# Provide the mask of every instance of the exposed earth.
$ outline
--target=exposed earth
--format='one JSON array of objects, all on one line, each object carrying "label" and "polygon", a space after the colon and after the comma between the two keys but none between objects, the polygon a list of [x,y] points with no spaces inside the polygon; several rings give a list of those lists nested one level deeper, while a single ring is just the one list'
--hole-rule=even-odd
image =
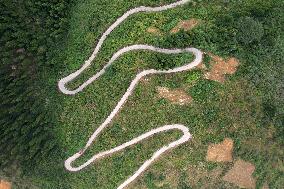
[{"label": "exposed earth", "polygon": [[206,159],[207,161],[220,162],[232,162],[233,160],[232,154],[233,150],[233,140],[228,138],[225,138],[224,141],[218,144],[210,144],[208,148]]},{"label": "exposed earth", "polygon": [[158,28],[154,27],[149,27],[147,30],[147,32],[155,35],[159,35],[158,36],[162,34],[162,33]]},{"label": "exposed earth", "polygon": [[205,75],[206,79],[213,80],[219,82],[224,83],[226,79],[226,74],[230,74],[231,75],[235,73],[236,72],[239,65],[239,61],[235,58],[233,57],[226,60],[218,56],[208,53],[212,60],[210,62],[211,68],[209,72],[205,73]]},{"label": "exposed earth", "polygon": [[178,23],[171,31],[171,33],[176,33],[180,31],[181,30],[187,31],[191,30],[199,24],[201,22],[197,19],[193,18],[188,20],[183,20]]},{"label": "exposed earth", "polygon": [[192,97],[190,96],[184,91],[180,89],[176,89],[174,90],[164,87],[157,87],[156,89],[159,95],[159,97],[163,98],[173,103],[174,104],[183,105],[188,104],[192,102]]},{"label": "exposed earth", "polygon": [[240,159],[235,162],[233,167],[223,178],[223,180],[231,183],[235,184],[241,188],[255,188],[256,186],[256,180],[252,175],[255,169],[255,166],[252,164],[243,160]]},{"label": "exposed earth", "polygon": [[12,185],[11,183],[4,180],[0,180],[0,189],[11,189]]}]

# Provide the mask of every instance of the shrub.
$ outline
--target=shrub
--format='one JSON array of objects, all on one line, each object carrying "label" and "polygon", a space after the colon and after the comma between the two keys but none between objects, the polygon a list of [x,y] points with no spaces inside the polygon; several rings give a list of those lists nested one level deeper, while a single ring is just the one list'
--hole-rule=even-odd
[{"label": "shrub", "polygon": [[238,24],[238,28],[237,39],[239,43],[246,45],[256,42],[259,42],[262,38],[264,34],[264,32],[263,25],[259,22],[250,17],[243,17],[239,19]]}]

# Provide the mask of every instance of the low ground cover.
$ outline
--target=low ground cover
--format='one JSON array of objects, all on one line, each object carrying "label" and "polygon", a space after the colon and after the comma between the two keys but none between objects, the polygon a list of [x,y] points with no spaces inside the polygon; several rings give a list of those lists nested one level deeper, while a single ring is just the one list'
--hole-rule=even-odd
[{"label": "low ground cover", "polygon": [[[223,83],[208,79],[200,69],[182,73],[146,77],[147,81],[142,81],[119,114],[84,157],[78,161],[78,165],[91,157],[94,153],[114,147],[154,128],[167,124],[179,123],[188,126],[194,137],[192,141],[168,153],[160,159],[136,182],[129,188],[202,188],[203,186],[225,188],[237,188],[235,185],[214,177],[214,173],[220,179],[233,166],[233,162],[219,163],[206,161],[206,153],[209,143],[221,143],[227,136],[234,140],[233,159],[241,158],[255,165],[254,177],[258,188],[266,183],[272,188],[280,188],[284,185],[283,172],[283,131],[284,97],[283,60],[284,45],[283,32],[283,3],[276,0],[263,1],[248,0],[246,1],[197,1],[168,11],[156,13],[142,13],[131,17],[110,35],[94,63],[79,79],[71,83],[70,88],[75,87],[98,71],[117,50],[127,45],[144,43],[165,48],[175,48],[194,47],[221,57],[226,60],[232,57],[238,58],[239,63],[237,71],[232,75],[226,75]],[[140,144],[102,160],[78,173],[67,173],[63,166],[64,160],[83,146],[90,135],[99,126],[116,104],[134,77],[139,71],[150,68],[169,68],[184,64],[192,59],[191,55],[171,56],[148,52],[132,52],[125,55],[115,62],[100,79],[75,96],[66,96],[58,92],[56,84],[59,79],[77,69],[90,55],[101,33],[122,14],[131,8],[141,5],[153,5],[165,4],[173,1],[156,1],[152,0],[134,1],[115,1],[81,0],[75,2],[71,9],[67,36],[52,50],[53,56],[48,58],[48,66],[41,67],[40,75],[43,89],[48,92],[45,103],[45,108],[51,110],[55,120],[53,128],[54,135],[62,150],[62,156],[56,155],[41,161],[32,171],[24,170],[24,174],[32,184],[41,188],[114,188],[131,174],[163,144],[178,138],[180,134],[171,132],[159,135]],[[174,104],[158,96],[157,87],[166,87],[172,90],[178,89],[183,91],[192,98],[191,103],[184,105]],[[182,21],[194,19],[199,21],[198,25],[187,31],[170,32]],[[211,56],[205,56],[204,64],[208,70],[214,68]],[[150,27],[158,29],[159,35],[154,32],[148,32]],[[199,179],[194,175],[206,175]]]}]

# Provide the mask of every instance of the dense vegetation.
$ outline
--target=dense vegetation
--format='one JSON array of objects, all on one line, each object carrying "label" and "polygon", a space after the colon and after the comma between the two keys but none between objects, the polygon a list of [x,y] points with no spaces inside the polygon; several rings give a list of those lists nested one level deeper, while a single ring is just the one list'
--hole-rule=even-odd
[{"label": "dense vegetation", "polygon": [[54,135],[53,130],[54,123],[51,110],[45,106],[47,98],[44,87],[40,81],[41,77],[40,73],[42,69],[52,66],[47,61],[51,55],[49,49],[55,47],[57,42],[62,38],[62,34],[66,31],[69,0],[53,1],[39,0],[30,0],[10,1],[0,0],[0,88],[0,147],[1,151],[0,156],[0,176],[4,169],[13,177],[19,176],[14,171],[20,168],[25,169],[29,172],[39,163],[53,154],[60,155],[60,150],[59,145]]},{"label": "dense vegetation", "polygon": [[[235,140],[234,156],[254,163],[257,167],[254,175],[257,179],[257,186],[261,187],[265,181],[272,188],[281,188],[284,184],[283,174],[284,124],[284,39],[283,34],[284,28],[283,1],[273,0],[217,0],[211,1],[203,0],[176,9],[154,14],[140,14],[133,16],[110,35],[96,61],[84,75],[70,85],[75,87],[98,70],[111,56],[117,50],[126,45],[141,43],[146,43],[162,47],[185,47],[192,46],[225,57],[235,56],[242,63],[238,71],[223,84],[208,80],[198,71],[162,76],[149,77],[149,82],[141,83],[124,108],[81,162],[102,149],[108,149],[161,125],[172,123],[180,123],[188,125],[195,138],[192,142],[175,150],[160,160],[136,183],[134,187],[145,186],[151,189],[159,188],[155,183],[163,182],[168,172],[177,172],[178,180],[178,188],[199,188],[210,180],[200,180],[197,185],[191,186],[187,179],[192,176],[187,166],[201,166],[205,169],[211,170],[218,166],[229,170],[230,164],[219,165],[203,161],[208,144],[222,141],[224,137],[230,137]],[[67,174],[63,167],[63,161],[83,146],[86,140],[112,109],[138,71],[148,68],[171,68],[185,63],[191,56],[185,55],[172,57],[148,52],[135,52],[126,54],[113,65],[102,78],[75,97],[60,95],[56,89],[58,79],[77,69],[90,54],[100,34],[119,16],[128,9],[140,5],[158,5],[155,0],[116,1],[107,0],[103,3],[99,0],[80,0],[75,3],[67,20],[68,1],[30,1],[0,2],[1,17],[0,34],[1,59],[0,98],[0,134],[1,164],[4,160],[23,161],[35,170],[24,174],[30,176],[31,183],[44,188],[115,188],[120,182],[133,173],[154,150],[173,139],[173,133],[162,134],[150,140],[104,160],[77,174]],[[155,86],[164,86],[183,89],[194,98],[194,103],[180,108],[156,97]],[[181,31],[175,34],[169,32],[181,19],[195,18],[201,20],[201,24],[189,31]],[[158,28],[163,34],[155,35],[145,32],[150,25]],[[215,188],[232,188],[234,186],[222,182],[213,184]],[[69,24],[67,36],[61,41],[67,21]],[[161,188],[172,188],[171,183],[167,183]],[[204,62],[208,64],[210,58],[206,56]],[[53,159],[42,159],[49,154]],[[174,2],[169,0],[163,0],[162,3]],[[33,166],[34,159],[40,162]]]}]

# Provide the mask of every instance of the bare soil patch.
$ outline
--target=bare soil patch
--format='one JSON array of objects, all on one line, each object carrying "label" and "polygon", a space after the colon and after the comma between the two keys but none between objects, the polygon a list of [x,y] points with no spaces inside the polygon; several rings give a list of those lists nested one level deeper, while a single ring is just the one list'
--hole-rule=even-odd
[{"label": "bare soil patch", "polygon": [[191,30],[195,27],[200,23],[200,20],[194,18],[187,20],[183,20],[178,23],[171,31],[171,33],[177,33],[181,30],[187,31]]},{"label": "bare soil patch", "polygon": [[156,35],[162,35],[162,31],[159,31],[161,30],[155,27],[152,26],[148,28],[147,31],[149,33]]},{"label": "bare soil patch", "polygon": [[205,74],[206,79],[208,79],[223,83],[225,82],[225,75],[228,74],[233,74],[236,72],[239,65],[239,61],[235,58],[233,57],[226,60],[218,56],[208,53],[208,54],[212,59],[212,61],[210,63],[212,66],[211,70]]},{"label": "bare soil patch", "polygon": [[234,184],[242,188],[247,188],[251,189],[256,187],[256,180],[252,175],[255,169],[255,166],[252,164],[248,162],[241,160],[237,160],[234,164],[233,168],[223,177],[223,180]]},{"label": "bare soil patch", "polygon": [[158,93],[160,98],[162,98],[166,99],[174,104],[183,105],[184,105],[188,104],[192,102],[192,97],[190,96],[184,91],[180,89],[172,90],[168,88],[164,87],[157,87],[156,90]]},{"label": "bare soil patch", "polygon": [[233,140],[229,138],[225,138],[224,141],[218,144],[210,144],[207,151],[207,155],[206,159],[207,161],[220,162],[232,162],[233,160],[232,154],[233,150]]},{"label": "bare soil patch", "polygon": [[0,180],[0,189],[11,189],[12,185],[11,183],[3,180]]}]

